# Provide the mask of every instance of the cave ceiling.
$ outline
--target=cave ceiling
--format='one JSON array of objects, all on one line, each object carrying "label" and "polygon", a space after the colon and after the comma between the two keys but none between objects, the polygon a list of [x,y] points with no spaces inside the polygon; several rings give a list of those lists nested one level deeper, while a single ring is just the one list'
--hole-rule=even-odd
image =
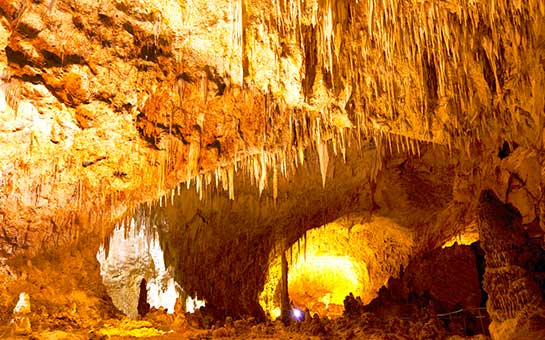
[{"label": "cave ceiling", "polygon": [[[502,200],[512,202],[521,212],[527,225],[538,223],[542,211],[545,84],[545,6],[542,1],[283,1],[124,1],[4,1],[0,2],[0,92],[0,224],[0,250],[3,255],[30,254],[77,242],[84,234],[106,235],[111,222],[130,214],[142,203],[152,206],[172,200],[181,185],[193,188],[195,201],[207,215],[211,192],[224,190],[229,204],[253,221],[244,227],[260,235],[279,225],[292,243],[308,228],[321,225],[352,211],[377,212],[412,228],[425,225],[425,239],[434,243],[447,234],[436,221],[437,216],[461,229],[472,223],[471,213],[480,189],[491,187]],[[501,149],[513,155],[504,161]],[[253,219],[258,211],[266,211],[260,219]],[[285,228],[295,222],[300,228]]]}]

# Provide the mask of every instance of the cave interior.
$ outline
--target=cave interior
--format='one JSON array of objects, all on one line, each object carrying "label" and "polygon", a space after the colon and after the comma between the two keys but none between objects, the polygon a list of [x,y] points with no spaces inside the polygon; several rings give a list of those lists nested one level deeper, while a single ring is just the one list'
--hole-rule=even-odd
[{"label": "cave interior", "polygon": [[131,0],[0,0],[0,337],[8,339],[223,339],[545,339],[545,0]]}]

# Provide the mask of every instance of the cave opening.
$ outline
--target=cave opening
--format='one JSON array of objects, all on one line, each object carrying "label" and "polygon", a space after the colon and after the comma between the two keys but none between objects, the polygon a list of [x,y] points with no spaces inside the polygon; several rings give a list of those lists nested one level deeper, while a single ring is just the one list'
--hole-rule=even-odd
[{"label": "cave opening", "polygon": [[[417,231],[402,225],[390,218],[363,214],[349,214],[321,226],[307,229],[286,248],[285,238],[277,240],[268,249],[268,256],[259,258],[251,254],[254,263],[265,275],[257,295],[238,295],[231,306],[225,309],[217,302],[222,293],[214,289],[207,290],[209,277],[215,277],[214,288],[225,280],[215,275],[216,269],[209,267],[208,276],[201,276],[202,268],[196,258],[190,268],[180,260],[188,261],[187,255],[179,254],[181,244],[186,244],[185,251],[192,253],[202,251],[200,260],[206,260],[204,254],[211,251],[216,233],[202,234],[210,221],[209,208],[223,206],[225,215],[215,216],[220,224],[237,209],[233,204],[222,205],[228,197],[206,194],[201,201],[193,187],[181,189],[179,197],[173,196],[170,203],[144,207],[130,219],[123,220],[114,230],[107,240],[109,247],[101,246],[97,258],[101,264],[102,278],[115,305],[126,314],[134,318],[138,317],[140,283],[146,280],[147,303],[153,308],[172,313],[177,299],[185,302],[185,312],[196,312],[198,327],[217,329],[216,323],[228,323],[231,318],[246,320],[247,316],[232,313],[244,305],[251,306],[252,299],[258,300],[267,320],[280,320],[282,315],[282,255],[286,260],[288,308],[292,322],[305,318],[331,320],[362,317],[369,314],[386,319],[404,318],[416,322],[415,316],[422,310],[429,310],[432,314],[428,316],[441,331],[466,336],[486,333],[490,321],[486,309],[486,295],[482,287],[485,264],[478,242],[479,235],[472,224],[466,226],[465,231],[444,239],[435,250],[415,257]],[[204,293],[213,302],[209,307],[199,300],[195,300],[176,282],[188,283],[194,294]],[[178,232],[180,218],[187,220],[185,237]],[[255,251],[250,243],[238,245],[239,251]],[[249,279],[260,272],[247,272],[245,279]],[[239,270],[229,262],[230,272]],[[185,282],[182,277],[193,277]],[[200,236],[194,233],[195,229],[201,232]],[[186,239],[192,234],[196,239]]]},{"label": "cave opening", "polygon": [[[390,275],[399,275],[398,271],[401,266],[406,265],[412,245],[412,235],[410,231],[385,218],[376,217],[369,221],[363,216],[351,215],[317,228],[309,230],[283,252],[287,260],[287,291],[290,301],[290,308],[296,308],[314,314],[330,318],[342,317],[344,310],[344,299],[351,294],[367,304],[376,296],[379,289],[388,279]],[[273,319],[280,317],[282,308],[281,293],[281,279],[282,273],[280,247],[273,249],[269,263],[267,276],[263,290],[260,294],[260,304],[269,316]],[[396,248],[389,259],[387,253],[390,247]],[[380,237],[374,233],[381,229]]]},{"label": "cave opening", "polygon": [[290,268],[288,278],[288,288],[289,296],[295,308],[303,310],[308,310],[330,318],[339,317],[342,315],[344,309],[343,302],[345,297],[351,293],[361,297],[363,271],[366,271],[365,264],[361,264],[346,256],[337,256],[336,255],[308,255],[301,263],[296,263]]},{"label": "cave opening", "polygon": [[[394,169],[373,186],[374,199],[365,183],[355,192],[344,183],[348,177],[331,177],[329,184],[338,186],[331,196],[319,197],[334,205],[342,196],[345,209],[325,210],[321,204],[311,209],[307,203],[309,189],[321,191],[308,182],[322,183],[322,172],[310,162],[294,174],[297,184],[289,184],[298,196],[285,199],[288,179],[279,178],[276,202],[272,192],[265,189],[261,196],[255,194],[255,183],[243,176],[232,179],[237,188],[237,200],[231,200],[231,192],[220,187],[204,191],[202,182],[181,185],[157,201],[141,206],[116,225],[97,253],[102,279],[115,306],[135,320],[154,318],[159,310],[169,314],[176,312],[176,304],[182,304],[187,320],[197,328],[215,331],[226,327],[232,319],[242,321],[255,320],[267,322],[281,320],[289,324],[305,318],[321,325],[367,318],[373,327],[385,328],[380,322],[408,321],[402,332],[408,332],[424,319],[432,325],[426,332],[466,336],[488,333],[489,317],[486,308],[486,293],[483,288],[485,260],[476,242],[481,236],[476,221],[469,220],[435,239],[421,233],[412,223],[430,223],[425,212],[430,207],[417,201],[413,190],[421,190],[424,184],[432,195],[449,195],[443,186],[425,181],[414,185],[421,173],[416,169],[428,167],[426,163],[393,159],[389,167]],[[357,183],[358,170],[354,171],[354,162],[331,157],[329,168],[338,173],[349,172]],[[391,200],[408,197],[407,203],[392,210]],[[150,305],[151,317],[143,316],[138,307]],[[144,279],[147,301],[139,303]],[[314,224],[304,224],[310,219],[300,216],[314,216]],[[435,210],[443,211],[443,206],[436,202]],[[422,250],[424,242],[436,244]],[[286,277],[285,302],[282,279]],[[286,220],[294,222],[296,228],[285,224]],[[283,275],[282,256],[287,264]],[[308,154],[308,160],[320,161]],[[191,297],[203,297],[206,303]],[[296,207],[303,202],[305,210]],[[407,215],[414,219],[407,224]],[[289,315],[283,318],[284,309]]]},{"label": "cave opening", "polygon": [[163,251],[159,242],[156,226],[149,224],[140,211],[131,218],[123,220],[115,226],[111,233],[104,241],[97,252],[96,257],[100,265],[101,278],[114,305],[126,315],[133,319],[143,316],[149,312],[150,308],[161,309],[170,314],[175,313],[175,304],[179,298],[185,311],[192,313],[198,308],[205,305],[205,301],[188,296],[175,280],[172,273],[173,269],[165,265]]}]

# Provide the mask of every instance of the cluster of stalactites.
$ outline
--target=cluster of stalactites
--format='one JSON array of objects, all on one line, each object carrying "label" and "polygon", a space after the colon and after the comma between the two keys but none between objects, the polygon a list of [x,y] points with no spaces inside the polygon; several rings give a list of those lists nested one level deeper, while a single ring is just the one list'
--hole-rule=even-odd
[{"label": "cluster of stalactites", "polygon": [[[379,128],[413,136],[418,139],[437,142],[465,150],[473,141],[497,132],[516,135],[517,131],[508,130],[510,126],[530,119],[537,129],[528,128],[527,132],[539,134],[545,122],[542,118],[545,104],[540,94],[545,88],[539,42],[542,22],[545,15],[545,4],[541,0],[519,1],[408,1],[402,0],[380,1],[337,1],[327,0],[305,1],[271,0],[278,36],[299,47],[303,54],[316,53],[311,65],[303,61],[300,72],[305,73],[308,68],[323,69],[332,79],[328,99],[334,98],[336,92],[353,94],[356,118],[369,129]],[[312,27],[316,35],[315,46],[309,46],[303,36],[305,27]],[[537,135],[528,137],[528,143],[542,143]],[[276,53],[286,53],[281,49]]]},{"label": "cluster of stalactites", "polygon": [[123,230],[123,239],[125,240],[134,235],[143,235],[147,243],[148,249],[151,243],[157,241],[157,225],[155,224],[154,217],[150,212],[153,204],[151,203],[147,205],[139,205],[129,210],[124,216],[115,223],[111,232],[107,230],[103,229],[103,240],[100,246],[100,251],[104,253],[106,259],[108,259],[110,247],[112,241],[111,238],[115,230]]},{"label": "cluster of stalactites", "polygon": [[[314,152],[317,158],[323,186],[325,188],[328,170],[332,158],[341,157],[343,161],[347,162],[347,149],[353,145],[357,148],[371,147],[376,151],[369,174],[371,180],[375,182],[379,172],[382,168],[384,160],[392,153],[406,153],[420,157],[421,141],[392,133],[385,133],[380,130],[375,130],[364,136],[355,128],[336,127],[326,130],[317,118],[316,123],[302,129],[307,133],[295,133],[294,138],[299,141],[291,147],[271,150],[251,150],[236,156],[233,161],[218,165],[215,169],[197,172],[198,162],[192,162],[191,147],[188,165],[187,179],[179,183],[175,188],[160,195],[157,202],[148,203],[149,208],[156,204],[160,207],[169,204],[174,204],[175,197],[180,195],[182,188],[190,189],[194,187],[201,200],[207,190],[222,190],[228,193],[230,199],[235,200],[235,177],[241,175],[250,180],[250,184],[255,186],[261,195],[266,188],[271,188],[273,201],[277,201],[280,176],[286,179],[295,173],[296,169],[304,165],[309,152]],[[166,173],[159,177],[164,178]]]},{"label": "cluster of stalactites", "polygon": [[[317,1],[302,1],[272,0],[274,28],[278,34],[295,43],[304,53],[316,53],[315,65],[301,64],[301,73],[311,66],[330,74],[333,89],[329,89],[334,105],[328,106],[318,105],[310,100],[304,110],[288,109],[275,94],[272,103],[279,109],[268,112],[267,119],[279,114],[290,118],[285,120],[290,138],[277,141],[265,135],[263,145],[281,145],[275,148],[262,146],[235,156],[212,170],[199,170],[198,157],[200,145],[190,145],[186,182],[166,194],[159,185],[159,206],[171,201],[182,185],[195,188],[201,198],[205,189],[211,186],[227,191],[231,199],[235,198],[235,175],[242,170],[258,188],[260,195],[270,184],[275,201],[278,195],[278,177],[285,177],[304,162],[306,149],[310,149],[317,153],[323,186],[325,186],[331,151],[346,158],[346,151],[351,143],[359,146],[373,144],[377,151],[377,161],[371,172],[372,179],[376,178],[384,157],[394,152],[406,152],[419,156],[422,141],[445,144],[469,152],[472,141],[491,131],[490,118],[512,122],[508,115],[496,116],[497,109],[492,107],[492,96],[503,91],[497,68],[502,56],[502,45],[507,36],[513,38],[512,50],[523,54],[536,48],[536,35],[540,27],[526,27],[545,15],[545,6],[542,1],[514,2],[499,1],[473,2],[450,1],[436,2],[378,1],[338,2],[329,0]],[[244,31],[253,23],[244,23],[244,2],[232,0],[229,7],[232,24],[231,45],[244,56]],[[309,26],[315,28],[316,48],[307,47],[302,31]],[[531,113],[532,117],[542,113],[543,105],[535,102]],[[485,79],[484,64],[489,65],[493,79]],[[444,126],[431,127],[437,116]],[[353,102],[354,109],[348,113],[348,102]],[[431,77],[435,77],[433,89],[429,87]],[[490,33],[482,33],[483,28],[490,28]],[[515,116],[519,110],[508,110]]]}]

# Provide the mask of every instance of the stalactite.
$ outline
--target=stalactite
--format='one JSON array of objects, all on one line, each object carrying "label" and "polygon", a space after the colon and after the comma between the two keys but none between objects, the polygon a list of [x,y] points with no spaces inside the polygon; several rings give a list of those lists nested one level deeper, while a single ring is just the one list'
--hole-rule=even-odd
[{"label": "stalactite", "polygon": [[261,152],[260,163],[260,168],[261,172],[259,182],[259,194],[261,195],[264,189],[265,189],[267,177],[267,170],[266,157],[264,153],[265,152]]},{"label": "stalactite", "polygon": [[196,175],[198,176],[195,176],[195,189],[198,195],[200,196],[202,191],[201,184],[201,179],[200,175]]},{"label": "stalactite", "polygon": [[300,165],[303,165],[304,163],[304,150],[302,146],[300,145],[298,145],[297,149],[298,161]]},{"label": "stalactite", "polygon": [[229,186],[228,184],[229,190],[229,197],[232,201],[233,200],[235,199],[234,178],[234,166],[228,168],[228,176]]},{"label": "stalactite", "polygon": [[318,154],[320,167],[320,171],[322,178],[322,186],[325,187],[326,178],[327,174],[327,169],[329,161],[329,157],[327,148],[327,144],[320,142],[317,147]]},{"label": "stalactite", "polygon": [[273,169],[273,199],[275,206],[276,204],[278,193],[278,177],[276,163],[276,159],[277,158],[273,157],[273,165],[272,163]]}]

